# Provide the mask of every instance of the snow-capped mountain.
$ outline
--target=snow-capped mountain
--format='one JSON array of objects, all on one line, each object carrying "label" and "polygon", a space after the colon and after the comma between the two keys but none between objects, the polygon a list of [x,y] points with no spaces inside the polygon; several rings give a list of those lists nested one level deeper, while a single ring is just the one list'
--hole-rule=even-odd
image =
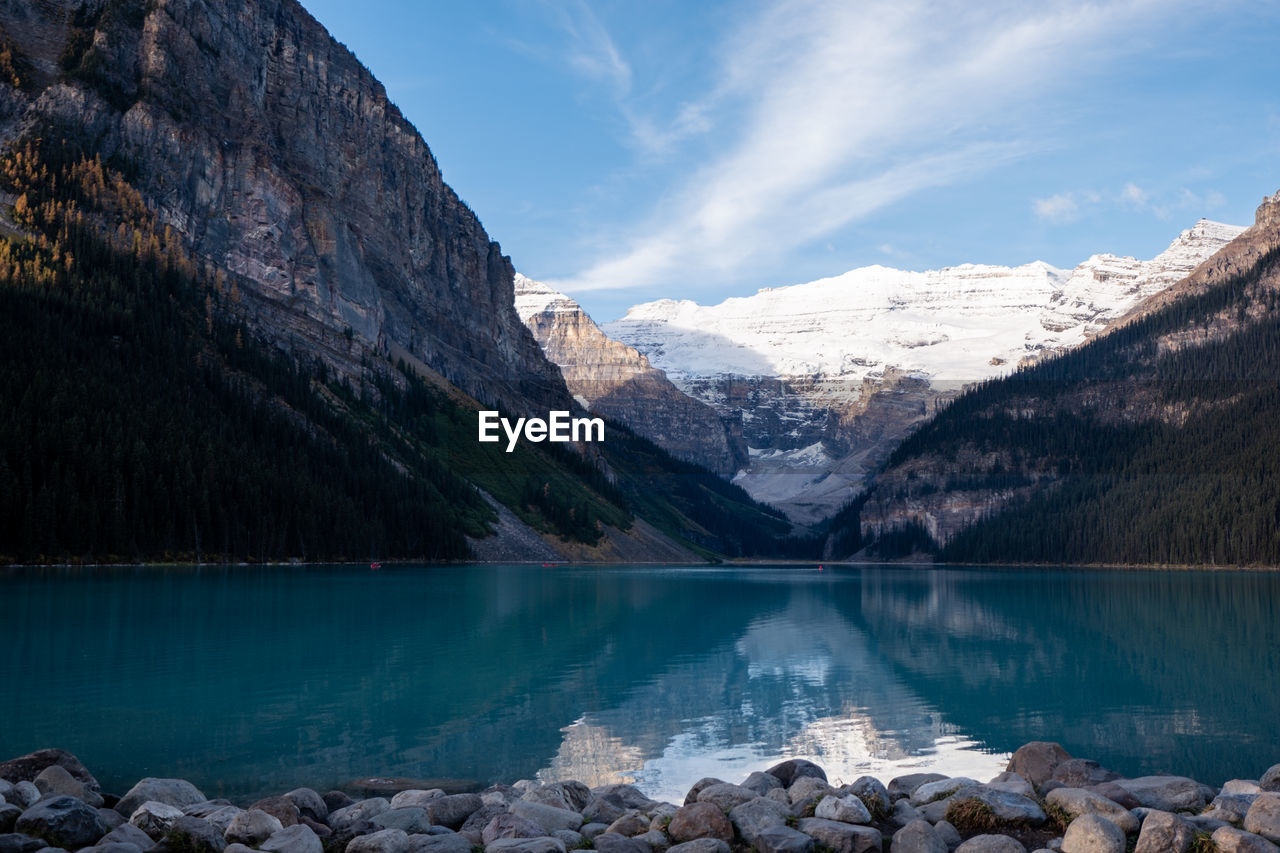
[{"label": "snow-capped mountain", "polygon": [[751,459],[734,479],[756,498],[778,505],[798,521],[813,521],[830,514],[859,490],[866,476],[916,424],[967,384],[1009,373],[1020,361],[1078,345],[1149,297],[1179,281],[1244,229],[1201,219],[1151,261],[1097,254],[1070,271],[1037,262],[1013,268],[971,264],[917,273],[874,265],[805,284],[759,290],[755,295],[706,306],[687,300],[661,300],[632,307],[622,319],[602,325],[605,334],[636,349],[686,393],[714,407],[723,417],[741,416]]}]

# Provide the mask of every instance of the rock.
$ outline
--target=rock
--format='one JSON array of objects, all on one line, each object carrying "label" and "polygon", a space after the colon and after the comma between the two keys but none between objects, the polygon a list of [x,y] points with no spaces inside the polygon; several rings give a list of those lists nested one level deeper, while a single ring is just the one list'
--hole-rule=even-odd
[{"label": "rock", "polygon": [[13,787],[13,784],[7,780],[0,778],[0,800],[4,800],[6,794],[10,793]]},{"label": "rock", "polygon": [[761,831],[752,843],[753,848],[760,853],[812,853],[816,844],[813,838],[799,831],[783,825],[769,827]]},{"label": "rock", "polygon": [[[316,821],[324,822],[328,818],[329,808],[319,793],[309,788],[303,787],[292,790],[282,796],[289,801],[297,808],[300,815],[304,815]],[[393,798],[392,808],[397,808]]]},{"label": "rock", "polygon": [[23,780],[13,784],[9,792],[6,796],[6,800],[24,810],[34,805],[41,797],[40,792],[32,782]]},{"label": "rock", "polygon": [[778,788],[776,789],[772,789],[765,794],[767,798],[783,804],[789,806],[791,805],[790,799],[785,788]]},{"label": "rock", "polygon": [[145,851],[155,843],[146,833],[132,824],[125,823],[109,832],[99,841],[99,845],[107,843],[122,843],[133,844]]},{"label": "rock", "polygon": [[[1272,793],[1263,793],[1258,795],[1254,802],[1247,812],[1243,825],[1245,831],[1259,835],[1273,842],[1280,843],[1280,794]],[[19,831],[26,831],[21,828],[21,820],[19,826]]]},{"label": "rock", "polygon": [[955,847],[955,853],[1026,853],[1026,848],[1022,843],[1008,836],[991,834],[975,836]]},{"label": "rock", "polygon": [[730,845],[723,840],[712,838],[701,838],[674,845],[666,853],[730,853]]},{"label": "rock", "polygon": [[117,842],[100,842],[93,846],[81,849],[78,853],[142,853],[142,849],[137,845],[131,843]]},{"label": "rock", "polygon": [[7,834],[12,832],[17,820],[22,813],[23,810],[14,805],[5,804],[0,806],[0,834]]},{"label": "rock", "polygon": [[980,786],[975,780],[965,777],[955,777],[921,784],[912,792],[909,798],[910,803],[918,808],[923,805],[941,800],[958,792],[962,789],[976,789]]},{"label": "rock", "polygon": [[224,853],[253,853],[253,849],[245,845],[238,843],[231,843],[225,848]]},{"label": "rock", "polygon": [[759,795],[752,790],[744,787],[727,783],[722,783],[705,787],[698,795],[698,802],[709,802],[720,808],[723,812],[727,812],[741,804],[756,799]]},{"label": "rock", "polygon": [[890,780],[887,791],[891,799],[895,801],[900,799],[909,798],[919,786],[927,783],[945,780],[949,778],[941,774],[931,773],[917,773],[896,777]]},{"label": "rock", "polygon": [[[1280,763],[1272,766],[1264,773],[1259,781],[1259,789],[1263,792],[1280,792]],[[0,772],[0,776],[3,776],[3,772]]]},{"label": "rock", "polygon": [[372,819],[390,808],[388,800],[382,797],[375,797],[356,802],[351,805],[331,811],[326,821],[330,827],[336,830],[348,825],[362,821],[372,821]]},{"label": "rock", "polygon": [[461,826],[469,816],[484,805],[478,794],[470,793],[462,793],[435,798],[427,801],[425,808],[432,824],[448,827],[455,830]]},{"label": "rock", "polygon": [[1004,823],[1037,826],[1047,821],[1047,816],[1037,802],[1026,797],[1002,791],[989,789],[980,786],[972,791],[965,790],[955,796],[952,802],[957,803],[967,799],[976,800],[986,805],[997,820]]},{"label": "rock", "polygon": [[1106,818],[1119,827],[1125,835],[1139,832],[1139,820],[1133,813],[1116,803],[1095,793],[1075,788],[1059,788],[1049,792],[1045,799],[1047,803],[1062,809],[1073,819],[1085,814],[1095,814]]},{"label": "rock", "polygon": [[266,853],[322,853],[323,847],[321,840],[309,826],[300,823],[282,829],[274,833],[262,844],[260,849]]},{"label": "rock", "polygon": [[[731,843],[735,832],[729,817],[719,807],[712,803],[699,801],[682,807],[676,812],[667,828],[667,832],[675,842],[686,842],[701,838],[712,838]],[[778,822],[785,823],[785,817]]]},{"label": "rock", "polygon": [[138,806],[130,817],[129,822],[143,831],[151,838],[157,841],[164,837],[177,820],[187,816],[177,807],[155,801],[147,801]]},{"label": "rock", "polygon": [[607,829],[607,825],[602,823],[584,823],[578,830],[581,835],[589,841],[598,835],[603,833]]},{"label": "rock", "polygon": [[986,787],[1033,798],[1037,795],[1033,786],[1017,773],[1005,771],[987,783]]},{"label": "rock", "polygon": [[208,800],[192,783],[185,780],[147,777],[135,784],[115,805],[115,810],[126,817],[131,817],[138,807],[148,801],[160,803],[178,808]]},{"label": "rock", "polygon": [[100,807],[95,809],[103,823],[111,830],[123,825],[127,825],[127,820],[112,808]]},{"label": "rock", "polygon": [[1280,847],[1260,836],[1231,827],[1223,827],[1213,832],[1211,839],[1218,853],[1280,853]]},{"label": "rock", "polygon": [[19,833],[0,834],[0,853],[34,853],[48,846],[44,841]]},{"label": "rock", "polygon": [[890,847],[892,853],[948,853],[946,845],[931,825],[923,820],[914,820],[902,827],[893,835]]},{"label": "rock", "polygon": [[62,765],[52,764],[39,773],[32,781],[40,794],[60,794],[74,797],[97,809],[105,804],[100,792],[91,788],[76,778]]},{"label": "rock", "polygon": [[94,844],[109,831],[95,809],[73,797],[65,795],[56,795],[39,802],[26,809],[15,821],[14,830],[18,833],[42,840],[50,846],[74,850]]},{"label": "rock", "polygon": [[1194,833],[1191,825],[1177,816],[1167,812],[1154,810],[1149,812],[1143,821],[1134,853],[1186,853],[1194,839]]},{"label": "rock", "polygon": [[601,823],[606,826],[627,812],[627,809],[616,803],[606,799],[593,799],[582,811],[583,819],[589,823]]},{"label": "rock", "polygon": [[788,819],[794,816],[790,807],[765,797],[758,797],[748,802],[741,804],[730,811],[728,817],[741,839],[749,844],[753,842],[760,832],[768,827],[785,825]]},{"label": "rock", "polygon": [[554,807],[520,800],[510,805],[510,813],[529,820],[543,828],[548,835],[558,829],[578,830],[584,822],[584,817],[576,812]]},{"label": "rock", "polygon": [[798,777],[788,789],[788,796],[793,804],[813,800],[824,795],[838,793],[826,780],[813,776]]},{"label": "rock", "polygon": [[224,838],[229,842],[243,844],[250,847],[256,847],[284,827],[277,818],[258,809],[249,809],[235,816],[224,832]]},{"label": "rock", "polygon": [[1164,775],[1154,775],[1130,779],[1119,779],[1114,782],[1132,795],[1144,806],[1168,812],[1183,810],[1200,811],[1204,806],[1206,801],[1199,783],[1187,777]]},{"label": "rock", "polygon": [[651,853],[649,846],[645,843],[634,838],[630,838],[613,833],[604,832],[593,839],[593,847],[602,853]]},{"label": "rock", "polygon": [[1114,782],[1105,782],[1082,789],[1087,790],[1109,799],[1127,809],[1139,808],[1142,804],[1129,792]]},{"label": "rock", "polygon": [[[557,838],[565,845],[566,850],[571,850],[586,846],[585,838],[579,833],[571,830],[556,830],[551,836]],[[669,842],[665,842],[663,849],[669,846]]]},{"label": "rock", "polygon": [[834,853],[866,853],[866,851],[880,851],[883,837],[878,829],[815,817],[802,819],[798,822],[797,829],[802,833],[812,838],[820,846]]},{"label": "rock", "polygon": [[523,794],[522,799],[529,801],[576,811],[583,809],[590,801],[592,797],[591,791],[583,783],[576,781],[550,783],[531,789]]},{"label": "rock", "polygon": [[779,779],[771,774],[760,771],[754,771],[741,784],[742,787],[755,791],[758,795],[763,796],[771,790],[784,787]]},{"label": "rock", "polygon": [[98,782],[76,756],[64,750],[51,748],[39,750],[17,758],[0,763],[0,780],[5,780],[15,785],[20,781],[33,782],[40,773],[52,766],[59,766],[96,795],[101,795],[101,789]]},{"label": "rock", "polygon": [[818,804],[814,812],[814,817],[852,824],[869,824],[872,820],[872,816],[863,802],[856,796],[849,794],[842,797],[833,795],[824,797]]},{"label": "rock", "polygon": [[1255,794],[1263,792],[1257,780],[1232,779],[1224,783],[1219,793],[1222,795]]},{"label": "rock", "polygon": [[649,798],[633,785],[627,784],[611,784],[590,789],[593,800],[605,799],[620,806],[625,810],[648,811],[660,804]]},{"label": "rock", "polygon": [[892,800],[885,786],[877,779],[871,776],[862,776],[843,789],[856,796],[861,800],[873,817],[887,816],[892,810]]},{"label": "rock", "polygon": [[779,780],[784,787],[790,788],[798,778],[813,777],[826,782],[828,778],[824,770],[816,764],[804,759],[793,759],[777,764],[765,771]]},{"label": "rock", "polygon": [[480,844],[484,828],[496,817],[508,814],[507,805],[482,805],[482,807],[469,815],[457,831],[464,834],[473,839],[473,843]]},{"label": "rock", "polygon": [[935,831],[950,851],[960,844],[962,839],[960,833],[950,822],[943,820],[934,824]]},{"label": "rock", "polygon": [[527,839],[509,838],[499,839],[485,847],[485,853],[566,853],[563,842],[554,837],[543,837],[541,838]]},{"label": "rock", "polygon": [[618,834],[628,837],[634,837],[649,831],[650,820],[640,813],[632,811],[623,815],[610,824],[605,832]]},{"label": "rock", "polygon": [[893,811],[887,819],[892,823],[900,827],[904,827],[914,821],[923,819],[919,811],[912,806],[906,798],[897,801],[894,805]]},{"label": "rock", "polygon": [[1063,783],[1067,787],[1082,788],[1118,779],[1120,775],[1103,767],[1095,760],[1072,758],[1061,761],[1054,769],[1050,778]]},{"label": "rock", "polygon": [[1220,828],[1232,826],[1232,824],[1222,820],[1202,815],[1196,815],[1184,814],[1179,817],[1189,824],[1194,832],[1202,833],[1208,835]]},{"label": "rock", "polygon": [[445,791],[437,788],[428,790],[410,789],[398,792],[390,799],[390,809],[396,809],[414,807],[424,808],[429,801],[445,796]]},{"label": "rock", "polygon": [[277,818],[281,823],[283,827],[289,827],[299,823],[300,811],[292,801],[282,796],[261,799],[249,806],[249,809],[255,809],[260,810]]},{"label": "rock", "polygon": [[351,839],[346,848],[346,853],[408,853],[410,842],[408,836],[402,829],[384,829],[373,833],[355,837]]},{"label": "rock", "polygon": [[[330,836],[322,839],[322,844],[326,853],[344,853],[351,840],[378,831],[380,827],[366,820],[358,820],[336,827],[331,827],[332,832]],[[332,811],[330,817],[332,820]]]},{"label": "rock", "polygon": [[1203,814],[1229,823],[1238,825],[1242,824],[1250,808],[1257,798],[1258,794],[1222,794],[1215,798]]},{"label": "rock", "polygon": [[1070,754],[1058,744],[1051,742],[1035,741],[1024,745],[1014,752],[1006,769],[1009,771],[1017,773],[1037,788],[1050,779],[1058,764],[1071,759]]},{"label": "rock", "polygon": [[1062,853],[1124,853],[1126,846],[1125,834],[1118,826],[1107,819],[1095,814],[1085,814],[1072,821],[1063,837]]},{"label": "rock", "polygon": [[472,853],[473,842],[460,834],[450,832],[440,835],[415,834],[409,836],[410,848],[409,853]]},{"label": "rock", "polygon": [[322,795],[322,799],[331,813],[354,804],[355,802],[350,796],[341,791],[336,790],[332,790]]},{"label": "rock", "polygon": [[[235,818],[239,816],[244,810],[232,805],[225,805],[203,814],[191,815],[205,820],[216,826],[224,836],[227,829]],[[184,813],[188,814],[184,808]]]},{"label": "rock", "polygon": [[164,842],[174,853],[223,853],[227,845],[221,830],[207,820],[183,814],[174,821],[164,836]]},{"label": "rock", "polygon": [[494,816],[483,828],[480,835],[481,843],[486,845],[500,838],[529,838],[540,837],[548,834],[540,825],[530,820],[513,814],[504,813]]},{"label": "rock", "polygon": [[691,787],[687,793],[684,802],[684,806],[698,801],[698,796],[704,789],[713,785],[726,784],[725,781],[714,777],[704,777],[696,782]]},{"label": "rock", "polygon": [[392,808],[373,817],[371,822],[384,828],[395,828],[403,830],[408,834],[426,834],[430,829],[432,824],[425,809],[416,807]]}]

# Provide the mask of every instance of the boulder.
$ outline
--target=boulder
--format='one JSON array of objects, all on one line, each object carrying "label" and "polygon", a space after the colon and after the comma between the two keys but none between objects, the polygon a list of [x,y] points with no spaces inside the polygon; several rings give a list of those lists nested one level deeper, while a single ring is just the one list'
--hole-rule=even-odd
[{"label": "boulder", "polygon": [[1132,794],[1114,782],[1103,782],[1083,789],[1107,798],[1127,809],[1131,810],[1142,805]]},{"label": "boulder", "polygon": [[109,831],[99,842],[99,845],[109,843],[122,843],[133,844],[145,851],[154,844],[153,840],[144,832],[132,824],[125,823]]},{"label": "boulder", "polygon": [[410,842],[408,836],[403,830],[395,829],[384,829],[379,831],[352,838],[346,847],[346,853],[408,853]]},{"label": "boulder", "polygon": [[1047,816],[1038,803],[1026,797],[998,790],[993,790],[980,786],[976,789],[962,789],[952,800],[952,804],[959,803],[965,800],[975,800],[984,804],[998,821],[1005,823],[1037,826],[1047,821]]},{"label": "boulder", "polygon": [[445,792],[440,788],[426,790],[418,789],[410,789],[398,792],[390,799],[390,808],[395,809],[413,807],[425,808],[429,801],[445,796]]},{"label": "boulder", "polygon": [[764,797],[757,798],[733,808],[728,815],[730,821],[743,841],[749,844],[754,842],[759,833],[770,827],[785,826],[787,820],[793,816],[790,807]]},{"label": "boulder", "polygon": [[[1258,795],[1254,802],[1247,812],[1242,826],[1245,831],[1259,835],[1275,843],[1280,843],[1280,794],[1272,793],[1263,793]],[[26,831],[21,829],[21,820],[19,826],[19,831]]]},{"label": "boulder", "polygon": [[42,795],[60,794],[74,797],[95,808],[104,806],[104,800],[100,792],[77,779],[64,767],[58,764],[52,764],[43,770],[31,781]]},{"label": "boulder", "polygon": [[909,798],[910,803],[918,808],[923,805],[942,800],[962,790],[975,790],[980,786],[975,780],[965,777],[955,777],[925,783],[918,786],[911,794]]},{"label": "boulder", "polygon": [[693,784],[690,788],[685,797],[684,804],[687,805],[698,801],[698,797],[702,790],[713,785],[725,784],[724,780],[713,777],[704,777]]},{"label": "boulder", "polygon": [[408,853],[472,853],[473,842],[460,834],[456,833],[446,833],[439,835],[416,834],[409,836],[410,847]]},{"label": "boulder", "polygon": [[900,799],[909,798],[919,786],[927,783],[945,780],[949,778],[941,774],[931,773],[917,773],[896,777],[890,780],[887,791],[891,799],[895,801]]},{"label": "boulder", "polygon": [[1070,758],[1062,761],[1054,769],[1050,778],[1072,788],[1082,788],[1119,779],[1120,775],[1101,766],[1098,762],[1087,759]]},{"label": "boulder", "polygon": [[624,811],[631,810],[648,811],[660,804],[649,798],[633,785],[627,784],[610,784],[591,789],[592,801],[605,800],[618,806]]},{"label": "boulder", "polygon": [[585,807],[591,799],[591,792],[583,783],[575,781],[552,783],[525,791],[521,798],[527,801],[549,805],[568,810],[578,811]]},{"label": "boulder", "polygon": [[838,792],[826,780],[811,776],[799,777],[787,790],[790,801],[794,804],[812,801],[816,802],[817,798]]},{"label": "boulder", "polygon": [[414,807],[406,808],[392,808],[373,817],[371,822],[383,828],[398,828],[409,834],[425,834],[429,832],[432,824],[425,809]]},{"label": "boulder", "polygon": [[1037,789],[1052,777],[1053,773],[1058,764],[1071,759],[1070,754],[1057,743],[1051,742],[1036,741],[1027,743],[1014,752],[1006,769],[1019,774]]},{"label": "boulder", "polygon": [[760,771],[754,771],[741,784],[742,787],[755,791],[758,795],[763,796],[771,790],[784,787],[779,779],[771,774]]},{"label": "boulder", "polygon": [[1164,775],[1155,775],[1129,779],[1114,780],[1116,784],[1127,791],[1146,807],[1168,812],[1184,810],[1199,811],[1205,806],[1206,799],[1199,783],[1187,777]]},{"label": "boulder", "polygon": [[[1280,764],[1275,764],[1265,771],[1258,783],[1260,791],[1265,792],[1280,792]],[[0,776],[4,776],[1,771]]]},{"label": "boulder", "polygon": [[281,823],[283,827],[289,827],[300,823],[300,811],[293,801],[283,796],[262,798],[247,808],[260,810],[277,818]]},{"label": "boulder", "polygon": [[34,853],[47,847],[46,842],[20,833],[5,833],[0,835],[0,853]]},{"label": "boulder", "polygon": [[873,817],[877,818],[891,813],[893,805],[888,791],[879,780],[871,776],[862,776],[849,785],[844,789],[861,800]]},{"label": "boulder", "polygon": [[250,809],[242,812],[234,817],[224,832],[224,837],[228,842],[241,844],[255,848],[274,834],[282,829],[283,825],[277,818],[258,809]]},{"label": "boulder", "polygon": [[578,830],[584,822],[583,816],[574,811],[521,800],[512,804],[509,809],[510,813],[526,819],[542,827],[548,835],[558,829]]},{"label": "boulder", "polygon": [[863,802],[857,797],[851,794],[843,796],[826,796],[818,804],[814,811],[814,817],[852,824],[869,824],[872,820],[872,816]]},{"label": "boulder", "polygon": [[947,846],[949,850],[952,850],[960,844],[962,839],[960,834],[956,827],[946,820],[942,820],[934,824],[935,831]]},{"label": "boulder", "polygon": [[181,779],[174,779],[146,777],[134,785],[115,805],[115,810],[126,817],[131,817],[138,807],[145,802],[156,802],[178,808],[208,800],[191,782]]},{"label": "boulder", "polygon": [[548,834],[541,826],[525,818],[512,814],[505,813],[494,816],[481,830],[481,843],[486,845],[501,838],[530,838],[541,837]]},{"label": "boulder", "polygon": [[316,821],[323,822],[328,818],[329,808],[320,794],[313,789],[302,787],[288,792],[282,796],[291,802],[297,809],[300,815],[304,815]]},{"label": "boulder", "polygon": [[1030,783],[1017,773],[1005,771],[986,783],[986,787],[1028,797],[1035,797],[1036,791]]},{"label": "boulder", "polygon": [[165,834],[163,843],[171,850],[177,853],[222,853],[228,845],[220,829],[207,820],[183,814],[174,820]]},{"label": "boulder", "polygon": [[1211,839],[1218,853],[1280,853],[1280,847],[1260,836],[1231,827],[1225,827],[1215,830],[1212,834]]},{"label": "boulder", "polygon": [[698,795],[698,802],[709,802],[726,812],[741,804],[757,798],[759,794],[752,790],[742,786],[726,783],[722,783],[705,787]]},{"label": "boulder", "polygon": [[893,835],[890,847],[892,853],[948,853],[946,845],[932,826],[924,820],[914,820],[902,827]]},{"label": "boulder", "polygon": [[40,773],[51,766],[58,766],[64,769],[75,779],[97,794],[102,794],[99,783],[75,755],[64,750],[51,748],[40,750],[0,763],[0,779],[15,784],[22,781],[33,782]]},{"label": "boulder", "polygon": [[142,848],[135,844],[122,842],[109,842],[101,841],[93,846],[81,849],[78,853],[142,853]]},{"label": "boulder", "polygon": [[1026,853],[1026,847],[1017,840],[1007,836],[992,834],[985,834],[972,837],[958,845],[955,849],[955,853]]},{"label": "boulder", "polygon": [[388,810],[390,805],[387,799],[382,797],[375,797],[356,802],[351,805],[331,811],[326,821],[329,826],[335,830],[358,822],[367,821]]},{"label": "boulder", "polygon": [[607,829],[607,825],[602,823],[585,823],[577,830],[583,837],[589,841],[601,834]]},{"label": "boulder", "polygon": [[702,838],[712,838],[732,843],[734,833],[733,824],[723,810],[709,802],[696,802],[680,808],[672,818],[666,830],[674,842],[686,842]]},{"label": "boulder", "polygon": [[1118,826],[1126,835],[1138,832],[1140,824],[1138,819],[1133,813],[1116,803],[1095,793],[1075,788],[1059,788],[1049,792],[1045,799],[1047,803],[1062,809],[1073,819],[1085,814],[1095,814],[1106,818]]},{"label": "boulder", "polygon": [[1194,832],[1191,825],[1177,816],[1167,812],[1152,810],[1144,817],[1134,853],[1186,853],[1194,839]]},{"label": "boulder", "polygon": [[24,810],[32,806],[41,799],[41,794],[32,782],[25,780],[14,783],[6,798],[7,802],[16,805]]},{"label": "boulder", "polygon": [[321,839],[325,853],[344,853],[351,840],[358,837],[370,834],[379,830],[377,826],[366,820],[359,820],[345,824],[339,827],[331,827],[331,835]]},{"label": "boulder", "polygon": [[1218,819],[1228,823],[1238,825],[1242,824],[1249,810],[1257,798],[1258,794],[1222,794],[1215,798],[1203,814],[1206,816]]},{"label": "boulder", "polygon": [[881,851],[882,836],[879,830],[870,827],[857,825],[815,817],[802,819],[797,824],[798,831],[812,838],[818,845],[831,853],[867,853],[867,851]]},{"label": "boulder", "polygon": [[499,839],[490,844],[485,846],[485,853],[566,853],[563,842],[554,837],[543,837],[531,839],[509,838]]},{"label": "boulder", "polygon": [[1086,814],[1075,819],[1068,827],[1061,846],[1062,853],[1125,853],[1126,847],[1125,834],[1118,826],[1105,818],[1095,814]]},{"label": "boulder", "polygon": [[23,810],[14,805],[4,804],[0,806],[0,834],[7,834],[12,832],[17,820],[21,815]]},{"label": "boulder", "polygon": [[633,811],[621,816],[609,825],[605,832],[618,834],[628,837],[634,837],[649,831],[651,821],[639,812]]},{"label": "boulder", "polygon": [[895,802],[892,813],[887,818],[889,822],[899,827],[904,827],[914,821],[923,819],[922,815],[915,807],[911,806],[908,799],[904,798]]},{"label": "boulder", "polygon": [[644,842],[613,833],[604,832],[593,839],[593,846],[601,853],[651,853],[649,846]]},{"label": "boulder", "polygon": [[759,853],[812,853],[815,847],[815,842],[813,838],[797,830],[784,825],[768,827],[760,832],[752,843],[752,847]]},{"label": "boulder", "polygon": [[766,772],[779,780],[784,787],[790,788],[797,779],[807,777],[818,778],[825,782],[829,780],[824,770],[816,764],[804,759],[791,759],[770,767]]},{"label": "boulder", "polygon": [[[556,830],[551,836],[558,839],[565,845],[566,850],[572,850],[585,847],[587,846],[585,839],[580,833],[570,830]],[[670,846],[670,842],[663,836],[664,843],[662,849]]]},{"label": "boulder", "polygon": [[668,849],[667,853],[730,853],[730,845],[723,840],[705,837],[674,845]]},{"label": "boulder", "polygon": [[94,808],[73,797],[65,795],[56,795],[40,801],[25,810],[14,823],[14,832],[39,839],[51,846],[74,850],[92,845],[109,832]]},{"label": "boulder", "polygon": [[322,795],[322,799],[331,813],[334,811],[353,805],[356,801],[344,792],[336,790],[332,790]]},{"label": "boulder", "polygon": [[283,828],[272,834],[259,848],[266,853],[322,853],[323,847],[321,840],[309,826],[300,823]]}]

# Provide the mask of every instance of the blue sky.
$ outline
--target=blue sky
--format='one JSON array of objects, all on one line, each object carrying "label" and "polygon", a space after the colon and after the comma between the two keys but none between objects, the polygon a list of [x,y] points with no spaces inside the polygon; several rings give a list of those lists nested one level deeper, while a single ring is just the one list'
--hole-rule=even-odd
[{"label": "blue sky", "polygon": [[303,0],[305,6],[369,67],[431,146],[449,183],[473,208],[519,270],[574,295],[599,322],[614,319],[633,304],[660,298],[689,298],[706,303],[876,264],[916,270],[970,262],[1013,265],[1039,260],[1069,268],[1096,251],[1151,258],[1200,217],[1248,225],[1261,198],[1280,188],[1280,3],[1226,0],[1039,0],[1032,2],[917,0],[682,0],[466,0]]}]

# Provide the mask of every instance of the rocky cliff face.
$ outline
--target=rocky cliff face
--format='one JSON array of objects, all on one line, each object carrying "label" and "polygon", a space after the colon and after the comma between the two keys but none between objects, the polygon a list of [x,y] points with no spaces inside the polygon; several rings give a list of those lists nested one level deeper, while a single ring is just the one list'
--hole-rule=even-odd
[{"label": "rocky cliff face", "polygon": [[675,456],[707,467],[724,476],[732,476],[748,461],[739,419],[722,420],[715,410],[680,391],[642,355],[634,349],[607,337],[575,301],[543,284],[516,273],[516,311],[534,335],[549,359],[560,367],[569,389],[586,408],[626,424]]},{"label": "rocky cliff face", "polygon": [[230,3],[195,0],[8,0],[0,6],[0,23],[36,69],[31,86],[7,110],[6,136],[36,124],[75,129],[97,150],[134,170],[131,179],[164,222],[182,234],[197,255],[231,274],[244,301],[244,315],[258,332],[289,351],[323,360],[341,373],[357,375],[370,354],[414,357],[481,400],[527,409],[567,406],[568,397],[556,367],[547,361],[513,310],[513,267],[473,213],[444,182],[428,147],[361,63],[294,0],[240,0]]},{"label": "rocky cliff face", "polygon": [[1240,228],[1201,220],[1151,261],[1097,254],[1070,271],[1035,262],[1018,268],[970,265],[918,273],[872,266],[807,284],[765,290],[713,306],[669,299],[637,306],[603,331],[643,353],[683,390],[727,416],[741,415],[751,463],[736,480],[755,497],[786,510],[796,521],[815,521],[832,513],[853,496],[907,433],[968,384],[1010,373],[1018,364],[1078,346],[1136,305],[1175,284],[1240,233]]}]

